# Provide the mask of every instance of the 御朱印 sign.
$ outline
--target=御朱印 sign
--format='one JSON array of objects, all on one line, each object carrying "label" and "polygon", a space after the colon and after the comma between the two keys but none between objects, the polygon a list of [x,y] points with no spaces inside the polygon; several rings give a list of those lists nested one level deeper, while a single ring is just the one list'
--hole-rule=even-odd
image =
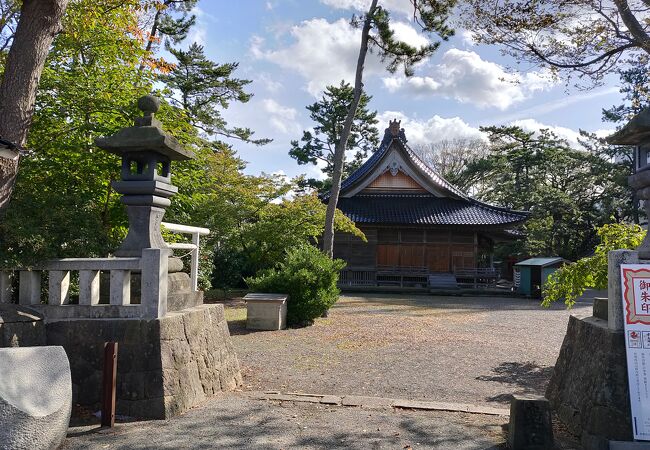
[{"label": "\u5fa1\u6731\u5370 sign", "polygon": [[650,266],[635,264],[621,265],[623,301],[624,326],[631,408],[634,439],[643,440],[650,440],[650,392],[649,388],[650,366]]}]

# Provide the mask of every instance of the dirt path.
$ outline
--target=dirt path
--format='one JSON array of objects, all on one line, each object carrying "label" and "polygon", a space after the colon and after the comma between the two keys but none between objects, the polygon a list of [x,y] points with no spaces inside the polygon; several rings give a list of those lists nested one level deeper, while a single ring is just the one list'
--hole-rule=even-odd
[{"label": "dirt path", "polygon": [[228,307],[227,315],[244,374],[246,388],[252,390],[276,390],[341,395],[347,394],[457,402],[507,404],[512,393],[530,393],[543,394],[561,345],[570,313],[588,315],[591,306],[581,303],[570,312],[561,305],[543,310],[536,301],[509,298],[443,297],[408,295],[369,295],[364,296],[343,296],[331,311],[328,318],[318,319],[313,327],[272,332],[248,332],[244,327],[245,309]]}]

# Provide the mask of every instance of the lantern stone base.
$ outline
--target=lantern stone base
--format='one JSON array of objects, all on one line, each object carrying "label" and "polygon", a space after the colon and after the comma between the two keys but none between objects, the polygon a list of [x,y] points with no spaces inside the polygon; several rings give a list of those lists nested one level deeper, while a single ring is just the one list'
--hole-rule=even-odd
[{"label": "lantern stone base", "polygon": [[137,319],[75,319],[47,323],[47,337],[49,345],[62,345],[69,355],[72,377],[74,402],[98,410],[101,399],[102,361],[104,341],[119,341],[117,384],[117,414],[138,418],[165,419],[184,412],[202,402],[216,393],[235,389],[242,381],[236,354],[231,341],[222,305],[203,305],[179,311],[169,312],[164,318],[147,320]]},{"label": "lantern stone base", "polygon": [[553,410],[572,433],[580,436],[583,447],[593,449],[607,449],[609,440],[632,440],[631,418],[624,335],[622,331],[608,329],[608,321],[594,317],[582,318],[571,315],[564,341],[550,381],[546,393]]}]

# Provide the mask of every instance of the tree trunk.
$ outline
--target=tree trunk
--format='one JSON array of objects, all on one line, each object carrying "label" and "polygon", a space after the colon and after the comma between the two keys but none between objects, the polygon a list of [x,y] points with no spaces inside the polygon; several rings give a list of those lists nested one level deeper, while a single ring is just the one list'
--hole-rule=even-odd
[{"label": "tree trunk", "polygon": [[[38,84],[52,42],[61,25],[61,21],[69,0],[24,0],[21,8],[21,12],[13,42],[7,57],[4,74],[0,86],[0,137],[13,143],[20,149],[25,145],[29,128],[31,123]],[[0,149],[0,213],[6,207],[12,194],[18,168],[19,155],[17,151],[10,149]]]},{"label": "tree trunk", "polygon": [[332,186],[326,212],[325,226],[323,240],[323,250],[328,256],[333,257],[334,234],[334,228],[335,214],[339,196],[341,185],[345,152],[347,144],[362,92],[363,86],[362,80],[365,61],[368,48],[368,38],[373,16],[374,16],[378,0],[373,0],[365,18],[361,36],[361,43],[356,70],[354,92],[354,98],[349,108],[340,139],[335,148],[333,165]]}]

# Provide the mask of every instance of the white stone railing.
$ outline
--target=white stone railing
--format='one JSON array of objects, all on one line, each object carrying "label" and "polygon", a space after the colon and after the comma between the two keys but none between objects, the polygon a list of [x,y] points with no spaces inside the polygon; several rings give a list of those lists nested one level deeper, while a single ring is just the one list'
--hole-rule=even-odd
[{"label": "white stone railing", "polygon": [[[141,257],[117,258],[67,258],[48,261],[32,269],[0,270],[0,303],[10,303],[12,296],[12,278],[18,274],[18,296],[19,304],[40,309],[48,320],[55,320],[75,318],[154,318],[163,317],[167,311],[167,282],[169,249],[144,249]],[[141,275],[141,295],[139,304],[131,304],[131,271],[139,271]],[[102,271],[110,273],[109,304],[100,304],[100,275]],[[70,274],[75,271],[79,273],[79,304],[70,304]],[[41,303],[42,275],[43,271],[48,273],[48,301],[46,305]]]},{"label": "white stone railing", "polygon": [[200,237],[210,234],[210,229],[198,227],[162,222],[161,225],[171,232],[191,235],[192,243],[168,243],[171,249],[190,250],[191,255],[190,274],[192,290],[197,292],[198,288],[199,249]]}]

